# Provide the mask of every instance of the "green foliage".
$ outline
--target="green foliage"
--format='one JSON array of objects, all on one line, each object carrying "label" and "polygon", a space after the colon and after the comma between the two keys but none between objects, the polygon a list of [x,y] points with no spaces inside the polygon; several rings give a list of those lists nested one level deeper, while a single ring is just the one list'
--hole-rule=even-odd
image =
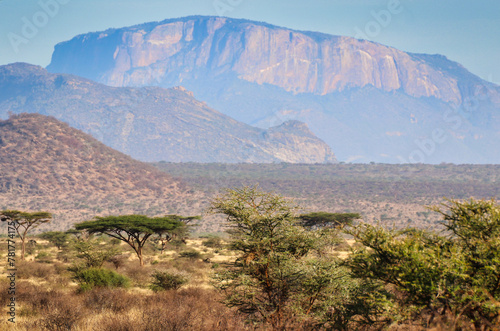
[{"label": "green foliage", "polygon": [[387,230],[380,227],[362,224],[347,231],[370,250],[364,249],[358,250],[350,257],[348,264],[356,277],[381,281],[386,284],[390,284],[403,294],[396,304],[406,311],[403,318],[413,318],[425,311],[431,313],[431,319],[437,316],[449,316],[455,325],[472,321],[476,328],[485,327],[499,322],[500,308],[500,206],[491,201],[473,200],[462,202],[450,200],[448,205],[432,208],[444,217],[443,225],[448,230],[442,235],[416,229],[396,230]]},{"label": "green foliage", "polygon": [[141,267],[144,265],[143,256],[143,248],[149,238],[154,235],[161,237],[163,235],[172,236],[175,234],[185,233],[187,222],[200,217],[185,217],[174,215],[168,215],[164,217],[156,217],[152,218],[142,215],[124,215],[118,216],[97,217],[93,220],[80,223],[75,225],[75,230],[87,230],[90,234],[99,233],[105,234],[125,242],[134,249],[139,259]]},{"label": "green foliage", "polygon": [[118,247],[110,247],[106,245],[102,245],[99,240],[86,240],[88,241],[79,240],[72,245],[77,254],[77,258],[82,258],[86,267],[92,267],[99,268],[103,265],[105,261],[112,260],[112,258],[121,253]]},{"label": "green foliage", "polygon": [[34,257],[37,259],[45,259],[49,257],[50,256],[49,253],[45,252],[40,252]]},{"label": "green foliage", "polygon": [[299,215],[298,220],[302,226],[310,228],[315,227],[337,227],[341,228],[347,225],[352,225],[353,221],[357,219],[361,219],[361,215],[358,213],[337,213],[317,212],[312,213]]},{"label": "green foliage", "polygon": [[340,298],[339,293],[344,290],[345,302],[351,302],[350,290],[342,284],[351,282],[348,274],[333,257],[329,257],[324,253],[337,242],[336,232],[332,229],[325,229],[310,231],[297,224],[293,206],[281,196],[263,192],[255,188],[246,188],[230,190],[212,202],[211,211],[226,214],[232,238],[231,248],[241,255],[230,268],[217,268],[213,278],[214,285],[225,294],[225,305],[234,306],[254,320],[269,323],[274,330],[293,326],[289,323],[308,323],[316,327],[331,325],[334,319],[333,315],[343,314],[346,320],[351,319],[340,310],[332,315],[331,297]]},{"label": "green foliage", "polygon": [[196,250],[187,250],[179,253],[179,256],[182,258],[197,259],[201,259],[201,257],[202,257],[200,252]]},{"label": "green foliage", "polygon": [[117,216],[97,217],[93,220],[80,223],[75,225],[76,230],[86,230],[90,233],[102,233],[107,234],[115,238],[122,240],[128,235],[139,238],[148,237],[154,234],[158,234],[176,230],[176,229],[185,225],[178,216],[173,215],[165,217],[158,217],[152,218],[142,215],[123,215],[121,216]]},{"label": "green foliage", "polygon": [[47,240],[57,247],[59,250],[67,246],[67,242],[69,238],[69,234],[65,232],[57,231],[48,231],[50,232],[45,232],[39,235],[38,236],[43,239]]},{"label": "green foliage", "polygon": [[111,270],[107,269],[99,268],[91,267],[93,268],[85,268],[74,271],[74,278],[80,285],[80,290],[83,291],[89,290],[95,287],[123,287],[125,288],[129,286],[130,282],[128,278]]},{"label": "green foliage", "polygon": [[211,248],[219,249],[223,248],[223,243],[222,238],[214,236],[211,236],[202,242],[202,245]]},{"label": "green foliage", "polygon": [[188,282],[188,279],[184,275],[177,273],[173,273],[156,271],[152,274],[153,280],[149,288],[155,292],[166,290],[176,290],[180,288],[180,287]]}]

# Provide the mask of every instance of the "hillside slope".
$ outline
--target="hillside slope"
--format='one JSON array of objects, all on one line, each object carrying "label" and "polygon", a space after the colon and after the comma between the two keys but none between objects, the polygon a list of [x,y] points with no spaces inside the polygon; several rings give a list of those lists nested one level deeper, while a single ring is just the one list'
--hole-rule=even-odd
[{"label": "hillside slope", "polygon": [[170,213],[191,213],[196,206],[193,202],[199,198],[183,184],[151,166],[135,160],[102,144],[92,137],[61,122],[52,117],[35,114],[20,114],[0,122],[0,209],[45,210],[56,213],[53,226],[67,229],[72,222],[90,219],[96,215],[108,214],[141,213],[153,215],[162,215]]}]

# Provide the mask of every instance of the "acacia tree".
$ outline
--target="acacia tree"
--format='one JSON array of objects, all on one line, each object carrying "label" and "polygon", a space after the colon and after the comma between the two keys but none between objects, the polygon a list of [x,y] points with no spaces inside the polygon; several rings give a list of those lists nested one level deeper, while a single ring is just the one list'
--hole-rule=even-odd
[{"label": "acacia tree", "polygon": [[399,306],[398,312],[407,311],[407,318],[416,318],[415,314],[430,314],[429,320],[447,318],[452,329],[464,328],[482,330],[497,329],[493,326],[500,324],[500,206],[493,201],[473,200],[462,202],[451,200],[446,204],[431,209],[443,215],[445,231],[441,234],[416,229],[388,230],[381,227],[361,224],[347,231],[359,242],[370,249],[362,249],[355,252],[347,261],[356,277],[377,280],[395,287],[402,295],[395,296],[392,300]]},{"label": "acacia tree", "polygon": [[175,215],[167,215],[165,216],[174,219],[184,222],[187,226],[180,227],[174,230],[161,233],[159,233],[155,241],[160,244],[160,251],[162,255],[166,249],[166,245],[174,239],[179,238],[184,241],[187,236],[188,236],[189,232],[190,223],[196,219],[200,219],[200,216],[194,216],[186,217]]},{"label": "acacia tree", "polygon": [[153,236],[161,236],[170,233],[180,232],[188,225],[182,220],[191,220],[200,217],[185,217],[174,215],[169,215],[162,217],[156,217],[152,218],[142,215],[124,215],[118,216],[97,217],[93,220],[80,223],[75,225],[75,230],[86,230],[89,234],[102,233],[125,242],[135,251],[139,259],[141,267],[144,265],[143,256],[143,248],[149,238]]},{"label": "acacia tree", "polygon": [[70,235],[66,232],[56,231],[50,231],[39,234],[39,237],[47,240],[57,247],[58,250],[60,250],[65,247],[66,247],[69,236]]},{"label": "acacia tree", "polygon": [[298,217],[299,222],[302,226],[310,228],[331,227],[335,227],[342,228],[352,224],[354,220],[361,219],[361,215],[358,213],[339,213],[317,212],[307,214],[303,214]]},{"label": "acacia tree", "polygon": [[332,256],[326,257],[325,252],[337,242],[336,230],[328,228],[316,230],[308,230],[298,224],[294,212],[295,208],[284,198],[275,194],[263,192],[255,187],[246,187],[241,189],[229,190],[211,202],[210,212],[226,214],[231,238],[230,248],[239,253],[239,258],[229,267],[220,269],[214,274],[213,285],[225,294],[225,305],[236,307],[252,319],[270,324],[273,329],[296,328],[304,327],[306,322],[318,328],[329,323],[330,328],[336,327],[334,320],[338,312],[345,313],[337,307],[350,301],[352,284],[348,286],[349,278],[346,269],[339,266],[339,261]]},{"label": "acacia tree", "polygon": [[29,231],[45,223],[49,222],[52,218],[51,213],[45,212],[35,212],[31,213],[27,212],[23,212],[16,210],[6,210],[0,212],[0,221],[6,221],[13,222],[16,231],[21,241],[21,260],[25,260],[25,254],[26,238]]}]

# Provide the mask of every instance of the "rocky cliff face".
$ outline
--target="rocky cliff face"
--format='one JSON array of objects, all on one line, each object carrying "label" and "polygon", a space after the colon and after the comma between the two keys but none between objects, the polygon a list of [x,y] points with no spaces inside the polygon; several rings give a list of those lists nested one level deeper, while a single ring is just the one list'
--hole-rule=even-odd
[{"label": "rocky cliff face", "polygon": [[[496,128],[500,126],[500,87],[486,82],[473,75],[460,65],[439,55],[412,54],[372,42],[311,32],[296,31],[259,22],[217,17],[201,17],[197,16],[143,24],[131,27],[81,35],[56,46],[48,71],[77,74],[112,86],[186,86],[196,97],[237,120],[267,128],[288,120],[305,121],[316,135],[330,145],[341,160],[367,162],[372,161],[393,163],[409,157],[419,146],[414,142],[432,138],[432,132],[436,129],[448,131],[448,138],[438,153],[422,151],[424,158],[418,158],[424,162],[494,163],[500,161],[500,152],[492,156],[487,145],[500,141]],[[459,120],[450,120],[450,113],[460,117],[460,125],[453,125]]]},{"label": "rocky cliff face", "polygon": [[166,89],[156,87],[140,88],[117,88],[105,86],[77,76],[49,74],[44,68],[23,64],[14,64],[0,67],[0,117],[7,117],[8,112],[16,113],[30,112],[53,116],[92,135],[109,146],[144,161],[203,162],[268,162],[313,163],[336,162],[335,156],[327,145],[312,134],[305,124],[296,122],[285,124],[268,130],[256,128],[237,121],[210,108],[205,104],[194,99],[192,93],[181,87]]},{"label": "rocky cliff face", "polygon": [[432,97],[448,102],[459,104],[464,100],[458,79],[427,59],[375,43],[347,37],[333,36],[317,33],[295,31],[256,22],[217,17],[191,17],[177,20],[169,20],[126,28],[82,35],[57,46],[48,69],[54,72],[64,72],[85,73],[101,83],[113,86],[130,86],[155,85],[172,75],[177,75],[179,80],[198,69],[235,73],[240,79],[260,84],[272,84],[294,93],[311,93],[322,95],[355,87],[373,86],[384,91],[400,90],[413,97]]}]

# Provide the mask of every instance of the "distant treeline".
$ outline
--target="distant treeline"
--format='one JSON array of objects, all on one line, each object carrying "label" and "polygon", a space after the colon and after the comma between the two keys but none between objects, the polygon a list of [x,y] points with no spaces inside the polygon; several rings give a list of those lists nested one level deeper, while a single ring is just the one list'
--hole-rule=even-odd
[{"label": "distant treeline", "polygon": [[255,184],[257,181],[263,189],[280,191],[280,193],[296,197],[334,197],[344,199],[361,199],[374,202],[390,201],[400,203],[429,203],[445,196],[456,199],[500,197],[500,165],[454,165],[450,164],[430,165],[356,164],[276,164],[224,164],[174,163],[160,162],[153,165],[175,177],[182,179],[191,187],[210,193],[221,188]]}]

